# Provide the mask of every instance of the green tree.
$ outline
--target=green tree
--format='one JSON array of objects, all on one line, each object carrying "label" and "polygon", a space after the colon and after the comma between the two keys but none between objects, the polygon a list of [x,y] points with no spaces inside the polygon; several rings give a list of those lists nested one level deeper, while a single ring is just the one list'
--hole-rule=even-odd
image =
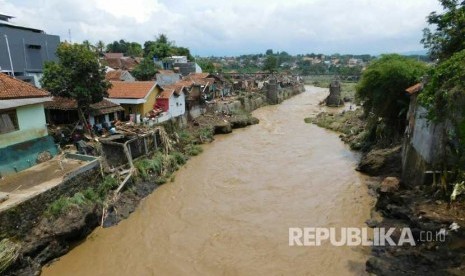
[{"label": "green tree", "polygon": [[272,49],[268,49],[267,51],[266,49],[265,55],[273,55],[273,50]]},{"label": "green tree", "polygon": [[89,105],[103,100],[103,97],[108,96],[107,91],[111,84],[105,80],[105,69],[100,65],[94,52],[88,49],[86,45],[62,43],[58,47],[57,52],[58,62],[47,62],[44,67],[44,72],[41,81],[42,87],[48,91],[54,96],[66,97],[76,99],[78,104],[78,110],[81,116],[82,123],[87,124],[82,115],[88,109]]},{"label": "green tree", "polygon": [[130,42],[132,43],[128,43],[127,50],[124,54],[127,56],[138,57],[142,57],[143,55],[143,51],[142,47],[139,43],[135,42]]},{"label": "green tree", "polygon": [[103,56],[104,52],[104,51],[106,47],[105,43],[101,40],[99,40],[95,45],[95,47],[98,52],[99,56]]},{"label": "green tree", "polygon": [[[421,104],[427,108],[429,112],[429,119],[437,123],[442,123],[441,144],[443,145],[437,150],[441,150],[437,169],[443,170],[448,183],[460,182],[465,179],[464,169],[465,165],[465,65],[465,49],[454,54],[449,58],[440,63],[434,68],[430,72],[428,81],[419,97]],[[447,193],[446,188],[443,191]],[[447,187],[444,184],[443,188]]]},{"label": "green tree", "polygon": [[161,68],[155,64],[152,59],[151,59],[147,57],[143,59],[141,63],[136,66],[132,72],[133,76],[139,81],[144,81],[153,80],[157,71],[157,70]]},{"label": "green tree", "polygon": [[418,82],[422,76],[426,73],[427,67],[424,63],[395,54],[381,56],[378,60],[373,61],[363,73],[361,79],[356,88],[356,95],[358,99],[362,101],[365,114],[369,117],[369,127],[371,127],[372,140],[380,142],[393,142],[400,138],[405,128],[405,114],[408,108],[409,98],[406,94],[405,89],[410,86]]},{"label": "green tree", "polygon": [[172,46],[172,50],[171,51],[173,55],[184,56],[186,56],[189,61],[195,60],[194,59],[194,58],[191,54],[189,49],[185,47],[182,47]]},{"label": "green tree", "polygon": [[120,41],[115,41],[107,45],[107,52],[114,53],[126,53],[128,49],[128,42],[124,41],[126,40],[121,39]]},{"label": "green tree", "polygon": [[210,60],[206,59],[197,59],[197,64],[201,67],[203,72],[214,73],[215,71],[215,67],[213,63]]},{"label": "green tree", "polygon": [[423,38],[421,42],[424,44],[425,48],[429,49],[430,56],[435,59],[437,58],[441,60],[447,59],[457,52],[465,49],[465,1],[453,0],[439,0],[444,10],[443,13],[432,12],[427,18],[427,22],[431,25],[435,25],[433,31],[427,28],[423,30]]},{"label": "green tree", "polygon": [[94,51],[92,50],[94,50],[94,46],[91,44],[89,40],[84,40],[82,43],[82,45],[88,50]]},{"label": "green tree", "polygon": [[273,55],[268,55],[265,60],[263,68],[264,71],[273,72],[277,71],[277,58]]}]

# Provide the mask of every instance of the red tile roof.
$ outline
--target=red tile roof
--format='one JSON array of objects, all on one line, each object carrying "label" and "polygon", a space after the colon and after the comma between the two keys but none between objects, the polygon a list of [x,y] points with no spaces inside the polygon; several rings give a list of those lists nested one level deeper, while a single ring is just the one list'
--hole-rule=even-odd
[{"label": "red tile roof", "polygon": [[123,71],[121,70],[115,70],[111,71],[108,71],[106,74],[105,79],[109,81],[119,81],[121,80],[121,76]]},{"label": "red tile roof", "polygon": [[206,78],[211,74],[209,73],[191,73],[187,76],[192,78],[195,79],[202,79]]},{"label": "red tile roof", "polygon": [[144,99],[156,84],[156,82],[152,81],[139,81],[131,82],[115,81],[111,81],[112,87],[108,90],[109,98],[114,98],[137,99]]},{"label": "red tile roof", "polygon": [[74,99],[63,97],[53,97],[52,101],[50,102],[46,102],[44,105],[45,108],[48,109],[69,110],[73,110],[77,109],[77,101]]},{"label": "red tile roof", "polygon": [[195,84],[192,80],[181,80],[175,83],[177,85],[181,85],[187,88],[189,88]]},{"label": "red tile roof", "polygon": [[406,89],[407,90],[405,91],[411,95],[415,94],[422,90],[423,88],[423,83],[418,83]]},{"label": "red tile roof", "polygon": [[[74,99],[63,97],[53,97],[53,99],[51,102],[47,102],[43,105],[46,109],[65,110],[76,110],[78,106],[77,101]],[[105,99],[101,101],[90,105],[90,111],[88,111],[94,115],[108,114],[109,113],[125,110],[121,106]]]},{"label": "red tile roof", "polygon": [[123,69],[126,70],[131,71],[140,63],[137,59],[130,57],[124,57],[120,59],[122,66]]},{"label": "red tile roof", "polygon": [[161,69],[156,72],[162,74],[166,75],[171,74],[175,74],[175,72],[171,70],[163,70]]},{"label": "red tile roof", "polygon": [[165,99],[169,99],[174,92],[175,94],[175,89],[173,88],[163,88],[163,91],[156,97],[158,98]]},{"label": "red tile roof", "polygon": [[123,53],[106,53],[104,54],[105,58],[116,58],[118,59],[123,57],[124,56]]},{"label": "red tile roof", "polygon": [[30,98],[46,97],[50,96],[49,92],[38,88],[30,84],[20,80],[14,78],[0,72],[0,99],[6,100],[7,99]]},{"label": "red tile roof", "polygon": [[121,59],[119,58],[106,58],[105,60],[108,66],[114,69],[119,69],[123,67],[122,64]]}]

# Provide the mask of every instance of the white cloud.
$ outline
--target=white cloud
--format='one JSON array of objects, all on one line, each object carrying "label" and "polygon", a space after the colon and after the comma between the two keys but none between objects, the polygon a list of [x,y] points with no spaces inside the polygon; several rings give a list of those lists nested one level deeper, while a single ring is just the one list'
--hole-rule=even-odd
[{"label": "white cloud", "polygon": [[238,0],[230,1],[196,0],[133,0],[129,1],[115,0],[39,0],[0,0],[1,13],[11,14],[17,17],[16,22],[44,29],[48,33],[60,35],[63,40],[68,39],[68,28],[72,31],[73,41],[81,41],[85,39],[92,41],[103,40],[107,42],[122,39],[141,42],[152,40],[158,33],[164,33],[179,45],[189,47],[194,54],[207,55],[258,53],[270,48],[295,53],[320,52],[327,53],[339,52],[344,53],[373,53],[415,50],[423,48],[419,42],[421,38],[427,15],[434,10],[439,10],[440,6],[438,0],[343,0],[339,1],[311,0],[294,0],[290,1],[268,0]]}]

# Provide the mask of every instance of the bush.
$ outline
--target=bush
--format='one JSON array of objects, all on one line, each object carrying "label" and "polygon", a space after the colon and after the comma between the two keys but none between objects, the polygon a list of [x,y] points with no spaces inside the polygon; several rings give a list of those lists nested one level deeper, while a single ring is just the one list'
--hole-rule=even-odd
[{"label": "bush", "polygon": [[91,188],[87,188],[87,189],[83,191],[83,194],[86,199],[92,202],[99,202],[100,200],[98,193],[93,189]]},{"label": "bush", "polygon": [[55,217],[65,212],[69,206],[70,204],[68,198],[64,197],[60,197],[60,198],[51,203],[48,207],[46,213],[48,216],[52,216]]},{"label": "bush", "polygon": [[211,127],[205,127],[201,129],[200,129],[198,133],[199,137],[205,139],[211,140],[213,138],[214,132],[213,128]]},{"label": "bush", "polygon": [[103,181],[104,182],[101,182],[97,188],[97,191],[96,191],[100,199],[104,199],[110,190],[112,190],[118,187],[118,183],[116,179],[115,179],[110,176],[106,176]]},{"label": "bush", "polygon": [[175,161],[177,165],[184,165],[187,161],[187,157],[183,154],[179,152],[174,152],[171,154]]},{"label": "bush", "polygon": [[201,146],[197,145],[190,144],[192,145],[188,145],[185,149],[185,153],[189,156],[195,156],[203,152],[203,148]]},{"label": "bush", "polygon": [[371,63],[363,73],[361,79],[356,88],[356,97],[363,103],[363,107],[366,116],[370,115],[372,118],[369,123],[369,128],[375,128],[377,124],[383,122],[386,126],[386,133],[380,133],[379,137],[385,137],[387,144],[397,141],[402,135],[405,129],[405,115],[408,109],[409,99],[405,89],[420,81],[420,79],[426,72],[426,64],[412,59],[395,54],[385,55]]},{"label": "bush", "polygon": [[177,134],[179,138],[179,142],[181,145],[182,146],[190,144],[194,142],[194,138],[192,137],[190,133],[185,130],[181,130],[177,132]]}]

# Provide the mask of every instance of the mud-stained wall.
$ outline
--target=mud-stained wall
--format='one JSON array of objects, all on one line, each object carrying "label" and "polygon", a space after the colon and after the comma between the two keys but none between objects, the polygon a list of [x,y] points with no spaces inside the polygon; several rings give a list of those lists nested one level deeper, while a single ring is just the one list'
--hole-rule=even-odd
[{"label": "mud-stained wall", "polygon": [[425,184],[430,179],[424,174],[428,170],[434,170],[436,165],[440,160],[440,151],[442,132],[442,125],[438,125],[428,121],[426,117],[427,113],[426,109],[418,105],[414,99],[413,103],[410,107],[409,113],[410,119],[403,145],[402,154],[402,178],[404,182],[411,186],[421,185]]},{"label": "mud-stained wall", "polygon": [[72,173],[65,179],[63,183],[48,190],[28,200],[23,202],[18,205],[0,213],[0,239],[7,237],[13,237],[22,238],[36,224],[46,209],[48,205],[62,196],[70,196],[89,187],[96,187],[101,181],[100,166],[98,161],[96,160]]}]

